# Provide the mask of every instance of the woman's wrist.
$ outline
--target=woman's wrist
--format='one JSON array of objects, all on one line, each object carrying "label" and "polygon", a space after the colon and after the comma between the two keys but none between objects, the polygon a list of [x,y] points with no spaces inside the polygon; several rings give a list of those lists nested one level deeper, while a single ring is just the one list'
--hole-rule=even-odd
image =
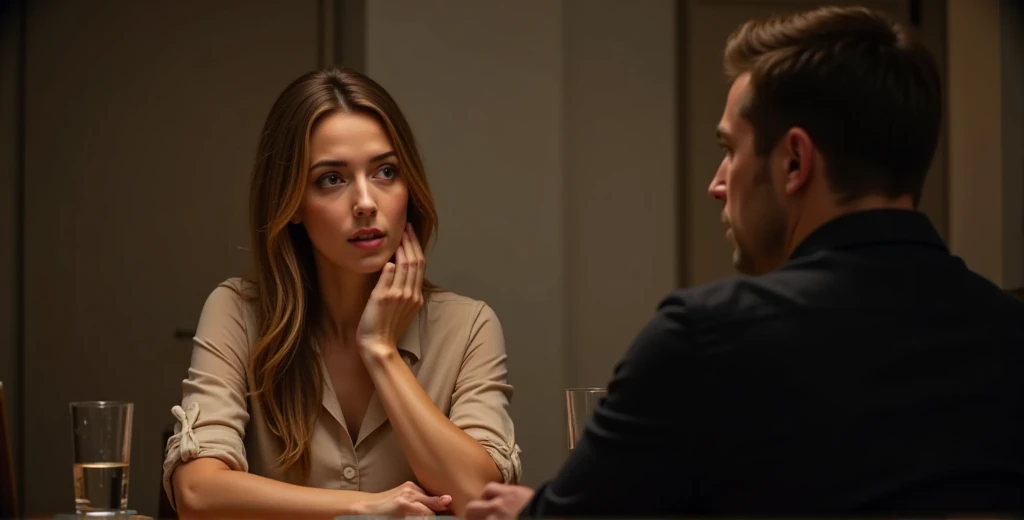
[{"label": "woman's wrist", "polygon": [[362,344],[360,348],[360,353],[369,370],[386,364],[399,356],[396,345],[379,342]]},{"label": "woman's wrist", "polygon": [[333,509],[337,510],[336,515],[366,515],[369,503],[373,495],[372,493],[346,490],[334,490],[333,505]]}]

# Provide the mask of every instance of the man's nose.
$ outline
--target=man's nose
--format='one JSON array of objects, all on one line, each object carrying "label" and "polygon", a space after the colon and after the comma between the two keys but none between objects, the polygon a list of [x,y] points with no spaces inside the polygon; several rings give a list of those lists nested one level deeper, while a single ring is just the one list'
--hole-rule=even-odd
[{"label": "man's nose", "polygon": [[709,197],[724,202],[726,199],[726,185],[721,176],[716,174],[709,185],[708,190]]}]

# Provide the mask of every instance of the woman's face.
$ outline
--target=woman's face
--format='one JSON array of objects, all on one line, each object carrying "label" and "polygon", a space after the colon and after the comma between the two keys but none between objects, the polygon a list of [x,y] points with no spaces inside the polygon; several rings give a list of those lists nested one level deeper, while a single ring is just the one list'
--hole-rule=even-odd
[{"label": "woman's face", "polygon": [[322,117],[313,127],[309,147],[310,166],[307,172],[307,184],[299,210],[294,220],[303,224],[312,243],[318,263],[325,261],[341,269],[361,274],[379,272],[400,246],[407,218],[408,186],[402,175],[398,158],[385,131],[375,118],[364,114],[335,111]]}]

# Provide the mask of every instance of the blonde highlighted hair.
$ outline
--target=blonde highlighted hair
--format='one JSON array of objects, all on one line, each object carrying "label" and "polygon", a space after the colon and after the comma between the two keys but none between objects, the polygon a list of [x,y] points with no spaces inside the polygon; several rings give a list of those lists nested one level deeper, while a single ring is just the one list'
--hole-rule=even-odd
[{"label": "blonde highlighted hair", "polygon": [[375,118],[386,132],[397,155],[402,174],[409,187],[408,219],[425,249],[437,228],[437,215],[422,163],[411,129],[396,103],[381,85],[364,75],[348,69],[326,69],[305,74],[288,85],[275,101],[264,124],[252,173],[250,196],[251,238],[255,272],[254,293],[260,326],[258,338],[249,361],[253,377],[254,397],[264,412],[269,429],[279,440],[282,450],[278,463],[281,471],[307,474],[310,466],[310,438],[322,399],[323,374],[313,339],[321,298],[319,292],[311,242],[302,225],[289,222],[302,202],[309,163],[309,142],[314,125],[327,114],[336,112],[361,113]]}]

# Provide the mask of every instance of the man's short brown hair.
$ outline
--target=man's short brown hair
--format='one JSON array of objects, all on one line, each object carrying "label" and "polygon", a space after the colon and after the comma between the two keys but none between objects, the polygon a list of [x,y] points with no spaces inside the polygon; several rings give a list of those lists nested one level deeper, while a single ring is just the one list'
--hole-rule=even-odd
[{"label": "man's short brown hair", "polygon": [[941,114],[941,81],[932,55],[919,43],[912,40],[906,29],[877,12],[859,7],[825,7],[797,14],[747,22],[729,36],[724,54],[726,74],[731,80],[750,72],[749,96],[740,112],[752,125],[757,155],[766,156],[790,127],[804,128],[826,160],[830,187],[846,201],[872,193],[893,197],[911,195],[917,203],[937,144]]}]

